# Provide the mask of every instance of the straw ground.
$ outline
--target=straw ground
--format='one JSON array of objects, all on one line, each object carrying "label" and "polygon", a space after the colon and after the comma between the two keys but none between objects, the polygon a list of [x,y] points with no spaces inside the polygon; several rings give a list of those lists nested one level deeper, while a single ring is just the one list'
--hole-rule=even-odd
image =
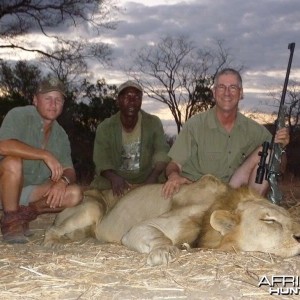
[{"label": "straw ground", "polygon": [[[35,234],[27,245],[7,245],[0,241],[0,294],[2,300],[11,299],[145,299],[259,299],[299,299],[299,295],[281,296],[270,296],[268,286],[259,287],[258,284],[262,276],[283,275],[300,275],[300,261],[299,257],[285,259],[265,253],[230,253],[197,249],[189,249],[183,250],[179,258],[174,262],[166,266],[150,267],[145,264],[147,256],[129,250],[122,246],[113,244],[101,244],[95,240],[91,239],[78,242],[67,242],[62,249],[58,250],[45,249],[41,244],[44,236],[44,230],[53,222],[55,215],[48,214],[41,216],[31,224]],[[300,222],[300,183],[290,180],[284,186],[284,205],[289,208],[296,221]]]}]

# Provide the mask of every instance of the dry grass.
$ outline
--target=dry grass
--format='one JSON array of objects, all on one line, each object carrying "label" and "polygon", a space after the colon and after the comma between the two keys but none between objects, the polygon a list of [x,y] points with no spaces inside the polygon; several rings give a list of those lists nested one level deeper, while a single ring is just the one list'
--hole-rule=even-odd
[{"label": "dry grass", "polygon": [[[261,277],[265,275],[300,275],[300,262],[299,257],[285,259],[262,253],[230,253],[207,250],[183,251],[180,257],[174,262],[167,266],[157,267],[149,267],[145,265],[146,255],[133,252],[120,245],[108,244],[100,244],[92,239],[80,242],[69,242],[60,250],[45,249],[41,244],[45,228],[51,224],[55,215],[43,215],[31,224],[35,234],[27,245],[8,245],[0,242],[0,291],[1,299],[138,299],[282,299],[299,299],[299,296],[270,296],[267,288],[257,286]],[[285,185],[285,206],[289,207],[296,219],[300,222],[300,187],[296,189]]]}]

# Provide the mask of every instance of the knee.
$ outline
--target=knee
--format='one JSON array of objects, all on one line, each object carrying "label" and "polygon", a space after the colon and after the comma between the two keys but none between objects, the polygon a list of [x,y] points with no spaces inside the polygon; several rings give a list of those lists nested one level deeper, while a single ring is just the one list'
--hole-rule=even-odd
[{"label": "knee", "polygon": [[82,190],[79,185],[75,184],[73,184],[69,186],[67,192],[67,197],[66,206],[68,207],[72,207],[77,205],[82,202],[83,197],[83,193]]},{"label": "knee", "polygon": [[21,158],[17,157],[10,156],[6,156],[1,162],[0,167],[1,165],[2,172],[6,173],[21,174],[22,174],[22,172],[23,162]]}]

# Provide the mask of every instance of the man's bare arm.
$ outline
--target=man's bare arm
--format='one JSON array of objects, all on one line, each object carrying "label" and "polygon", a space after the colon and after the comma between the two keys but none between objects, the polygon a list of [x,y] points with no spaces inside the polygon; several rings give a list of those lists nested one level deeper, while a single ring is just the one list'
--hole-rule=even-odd
[{"label": "man's bare arm", "polygon": [[18,157],[22,159],[35,160],[43,160],[51,171],[51,180],[56,181],[60,179],[63,173],[63,168],[59,161],[48,151],[43,149],[33,147],[27,144],[22,142],[15,139],[9,139],[7,140],[2,140],[0,143],[0,155],[5,156],[11,156]]}]

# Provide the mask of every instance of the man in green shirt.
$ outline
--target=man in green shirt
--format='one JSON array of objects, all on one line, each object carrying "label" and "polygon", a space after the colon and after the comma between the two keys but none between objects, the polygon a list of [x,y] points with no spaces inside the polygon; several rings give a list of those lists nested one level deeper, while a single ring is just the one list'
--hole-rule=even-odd
[{"label": "man in green shirt", "polygon": [[35,94],[32,105],[15,108],[8,112],[0,129],[0,197],[3,213],[1,220],[1,229],[4,240],[9,243],[26,243],[30,234],[29,227],[29,222],[35,219],[40,213],[59,212],[64,208],[73,206],[79,203],[83,197],[80,187],[75,184],[76,177],[71,158],[70,144],[66,133],[56,120],[63,110],[65,92],[63,84],[55,77],[40,83]]},{"label": "man in green shirt", "polygon": [[141,110],[143,91],[141,86],[136,81],[127,81],[118,88],[118,98],[119,112],[100,123],[97,129],[94,145],[94,152],[93,157],[96,168],[96,175],[90,187],[101,189],[112,189],[114,196],[120,196],[133,185],[161,182],[163,179],[164,171],[169,159],[167,155],[169,149],[160,119]]},{"label": "man in green shirt", "polygon": [[[262,184],[255,183],[256,172],[260,158],[258,154],[264,141],[271,141],[271,135],[265,127],[246,117],[238,111],[238,106],[239,102],[243,97],[242,79],[238,71],[231,69],[224,69],[217,74],[213,90],[213,93],[216,104],[213,109],[197,115],[188,120],[176,140],[169,153],[171,160],[166,169],[166,174],[168,179],[163,188],[163,193],[166,198],[170,197],[179,190],[180,185],[189,183],[193,181],[197,180],[206,174],[212,174],[224,181],[229,183],[232,187],[239,187],[242,185],[247,185],[263,195],[268,189],[268,183],[265,179]],[[284,148],[289,142],[289,133],[287,128],[282,128],[276,133],[275,142],[281,143]]]}]

